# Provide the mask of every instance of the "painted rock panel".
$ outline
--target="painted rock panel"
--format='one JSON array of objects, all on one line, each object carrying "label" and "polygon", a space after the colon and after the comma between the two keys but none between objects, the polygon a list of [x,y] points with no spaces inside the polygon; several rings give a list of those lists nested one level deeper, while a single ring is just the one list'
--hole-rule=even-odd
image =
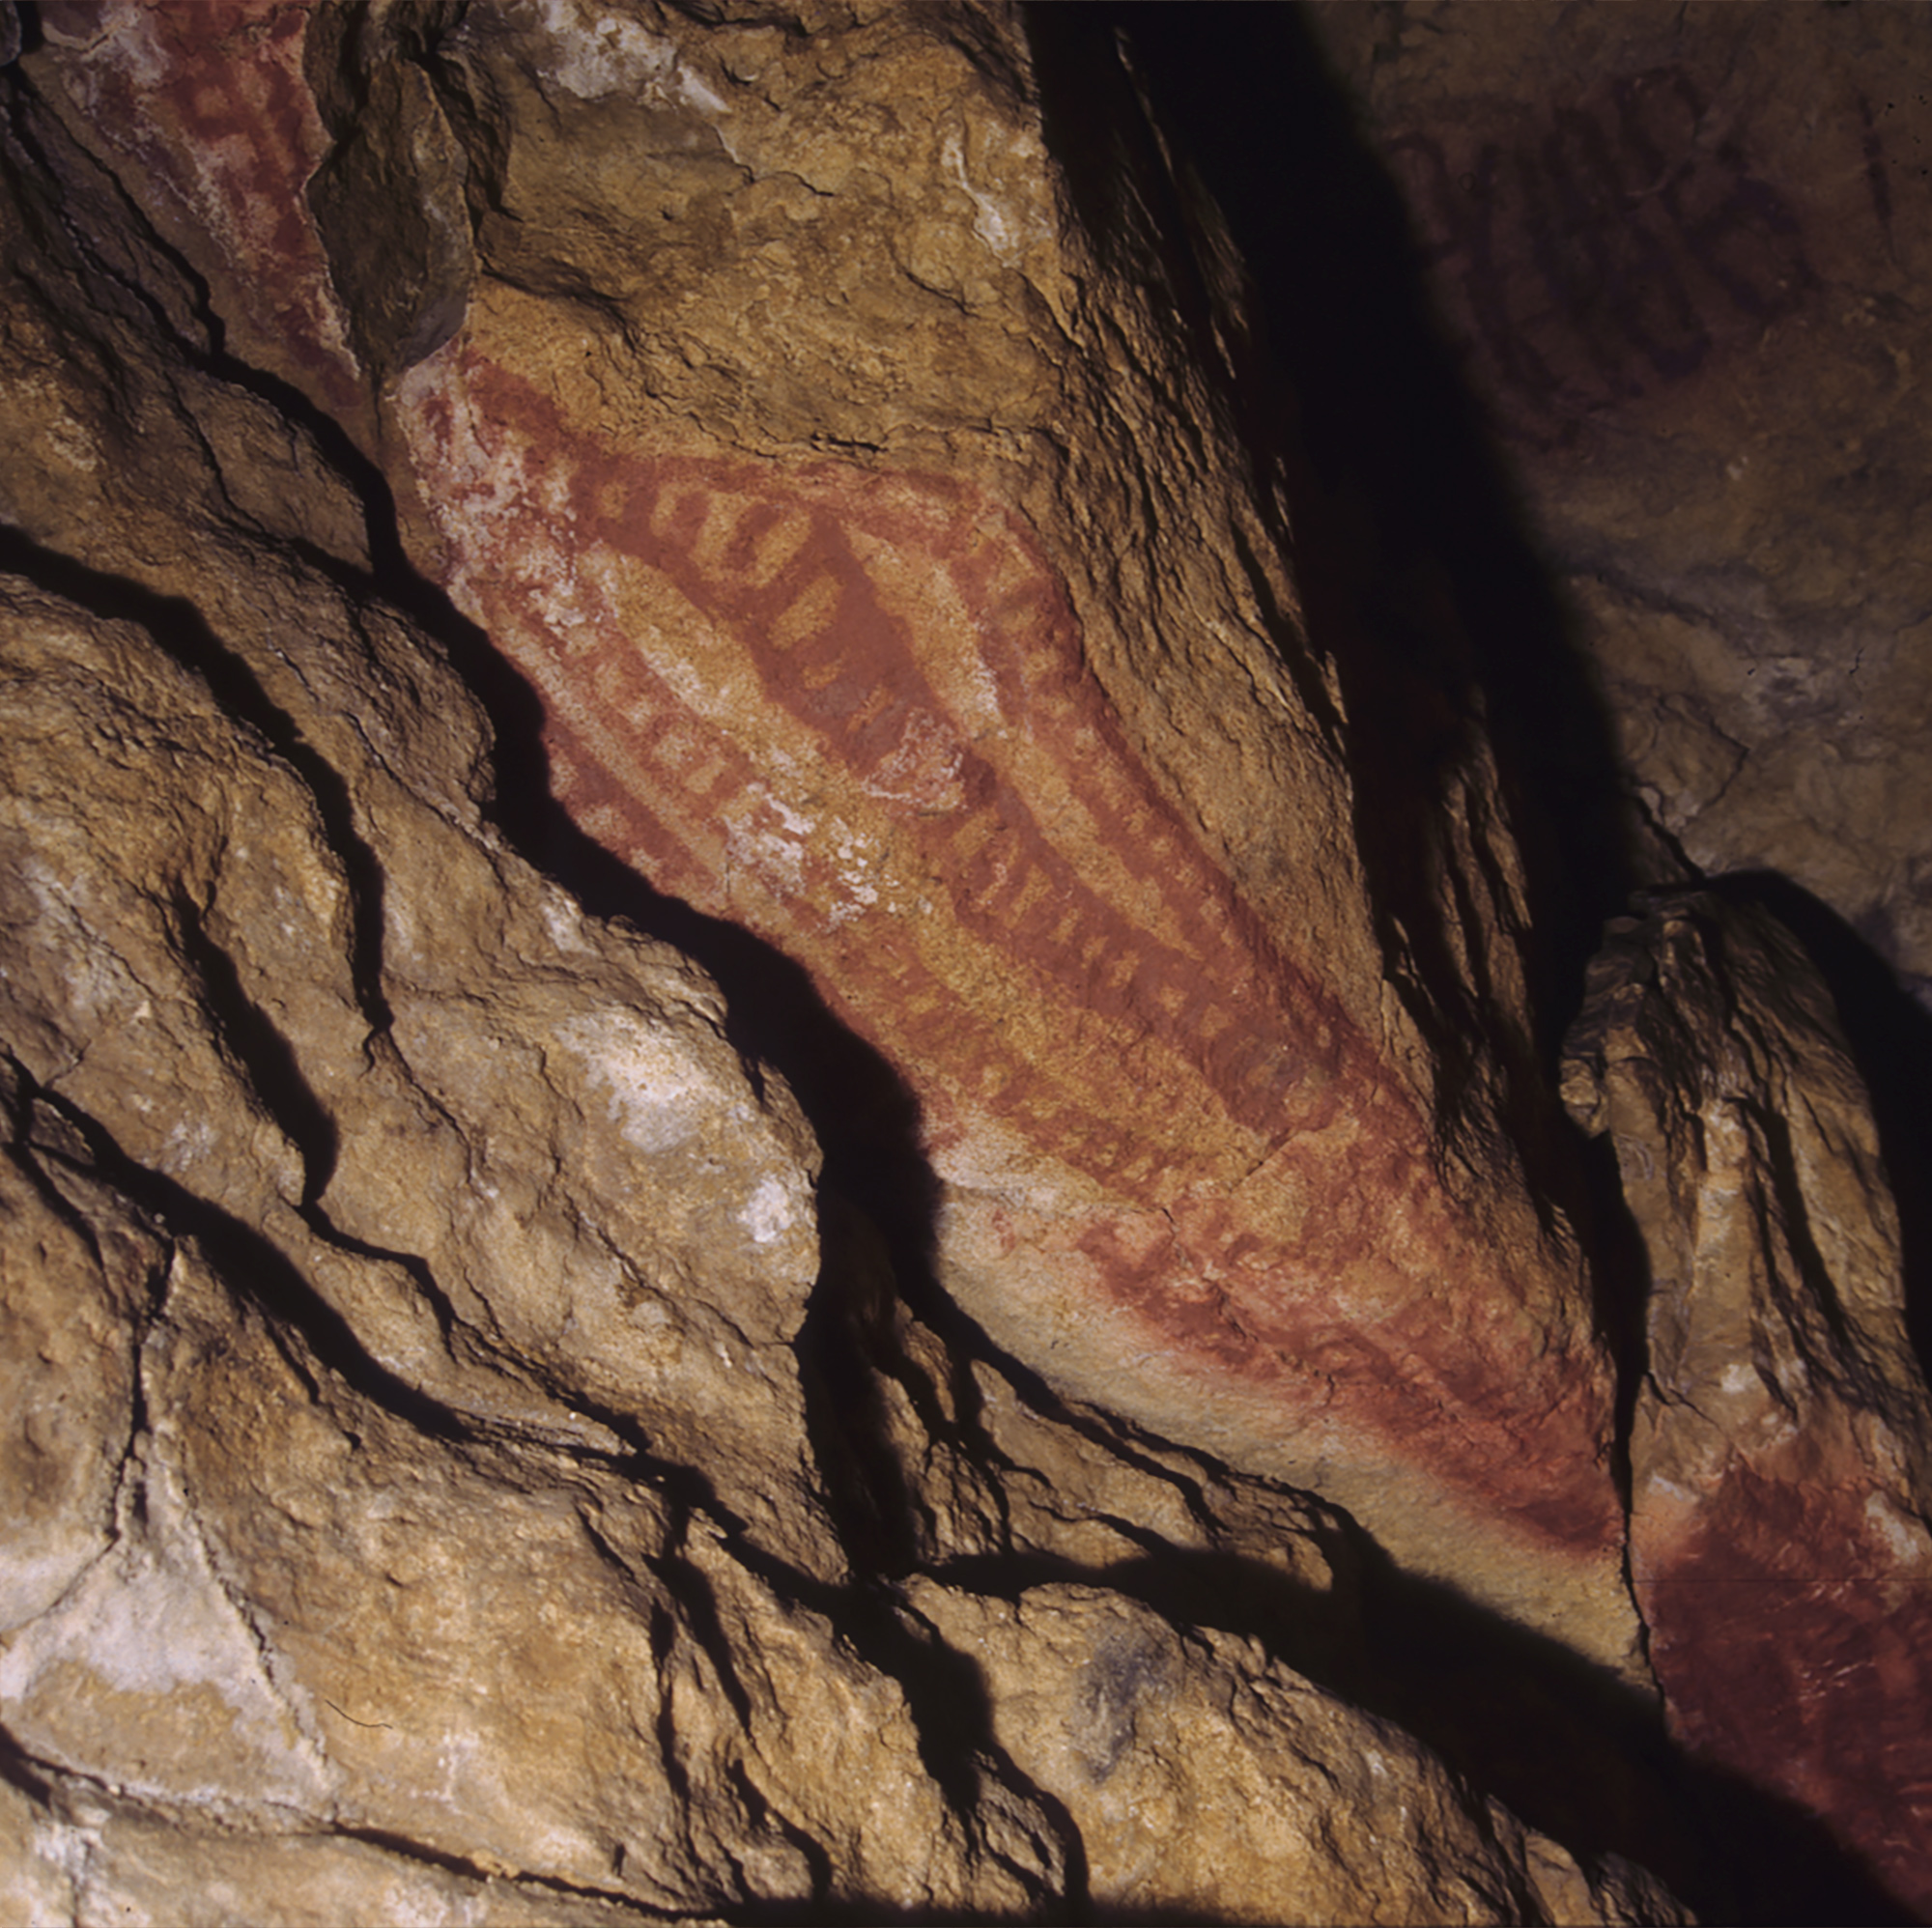
[{"label": "painted rock panel", "polygon": [[[1427,934],[1378,918],[1358,848],[1349,726],[1320,638],[1310,639],[1280,561],[1278,512],[1173,319],[1160,236],[1075,221],[1027,86],[998,79],[1027,69],[1016,25],[980,10],[913,25],[895,11],[829,14],[790,38],[760,26],[479,6],[346,36],[318,10],[303,55],[316,93],[270,114],[257,71],[293,71],[284,16],[241,8],[156,39],[137,9],[102,7],[85,59],[132,91],[151,188],[226,307],[230,288],[328,289],[327,326],[293,303],[279,365],[367,439],[402,506],[406,537],[541,695],[559,797],[586,832],[661,890],[747,927],[805,965],[834,1011],[893,1063],[919,1100],[923,1151],[941,1184],[936,1262],[946,1287],[1015,1355],[1066,1390],[1356,1511],[1400,1557],[1603,1659],[1629,1664],[1634,1624],[1619,1577],[1621,1514],[1606,1466],[1609,1370],[1592,1337],[1579,1258],[1560,1217],[1533,1204],[1514,1136],[1525,1130],[1506,1089],[1524,1062],[1516,873],[1479,737],[1447,776],[1418,904]],[[196,101],[228,101],[237,151],[284,144],[254,176],[270,204],[303,175],[358,72],[389,130],[355,136],[394,157],[414,235],[437,225],[458,184],[476,238],[468,310],[452,333],[451,289],[424,282],[422,315],[348,313],[363,269],[343,260],[341,236],[383,205],[355,184],[374,177],[338,152],[312,196],[250,211],[247,176],[223,177],[225,213],[207,203],[206,160],[168,154],[164,129]],[[66,113],[104,152],[128,148],[129,116],[97,117],[77,40],[60,71]],[[384,341],[393,378],[369,411],[338,400],[365,377],[346,343]],[[1428,1039],[1461,1029],[1494,1048],[1469,1050],[1452,1078]]]},{"label": "painted rock panel", "polygon": [[[1435,1468],[1586,1545],[1611,1530],[1589,1475],[1566,1492],[1539,1443],[1590,1425],[1589,1390],[1561,1384],[1487,1422],[1476,1401],[1526,1335],[1527,1288],[1498,1270],[1435,1185],[1425,1120],[1332,996],[1287,959],[1134,756],[1081,655],[1065,596],[1010,513],[937,479],[640,461],[567,440],[499,372],[449,351],[409,379],[402,397],[452,551],[467,558],[454,586],[549,695],[564,798],[604,843],[703,908],[751,922],[811,965],[840,1012],[882,1044],[920,1092],[933,1166],[949,1188],[943,1255],[978,1308],[998,1277],[1021,1273],[1053,1321],[1110,1320],[1107,1339],[1199,1373],[1210,1414],[1215,1378],[1254,1382],[1287,1427],[1328,1437],[1395,1425],[1428,1445]],[[1501,1288],[1458,1317],[1432,1287],[1460,1273]]]}]

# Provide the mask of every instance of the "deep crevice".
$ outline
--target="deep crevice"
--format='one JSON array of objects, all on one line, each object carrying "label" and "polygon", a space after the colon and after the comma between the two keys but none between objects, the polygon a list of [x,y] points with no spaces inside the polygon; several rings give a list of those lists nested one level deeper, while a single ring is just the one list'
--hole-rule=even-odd
[{"label": "deep crevice", "polygon": [[485,1886],[500,1888],[506,1883],[514,1888],[550,1895],[601,1902],[633,1911],[642,1916],[674,1922],[691,1918],[691,1910],[652,1905],[624,1890],[582,1885],[523,1869],[504,1875],[450,1850],[440,1849],[399,1832],[341,1822],[328,1829],[331,1836],[354,1840],[394,1856]]},{"label": "deep crevice", "polygon": [[292,1045],[243,987],[235,959],[208,933],[206,912],[178,889],[173,899],[174,928],[185,959],[200,979],[206,1007],[217,1035],[233,1055],[279,1128],[295,1148],[303,1164],[302,1207],[310,1207],[327,1186],[335,1167],[339,1145],[334,1123],[305,1077]]},{"label": "deep crevice", "polygon": [[4,1725],[0,1725],[0,1781],[38,1805],[47,1808],[52,1800],[56,1785],[38,1760],[19,1745],[14,1735]]},{"label": "deep crevice", "polygon": [[664,1555],[639,1555],[639,1562],[676,1602],[689,1634],[709,1664],[718,1687],[743,1732],[752,1733],[753,1715],[750,1697],[739,1675],[710,1580],[683,1552],[680,1543],[689,1523],[689,1516],[673,1522],[673,1544]]},{"label": "deep crevice", "polygon": [[[316,808],[331,851],[342,864],[352,901],[352,977],[359,1006],[372,1030],[386,1030],[391,1018],[381,986],[382,868],[356,830],[347,784],[339,772],[305,741],[290,718],[270,698],[250,666],[213,632],[200,610],[184,598],[161,595],[137,581],[95,568],[35,541],[19,529],[0,524],[0,569],[102,621],[129,623],[141,629],[166,657],[200,681],[226,714],[255,731],[303,786]],[[298,1127],[330,1162],[329,1128],[281,1044],[242,995],[233,962],[203,937],[198,915],[182,925],[195,961],[210,968],[209,988],[223,999],[222,1015],[235,1021],[238,1056],[259,1059],[270,1080],[264,1094],[284,1100]]]},{"label": "deep crevice", "polygon": [[[292,1347],[289,1334],[298,1334],[315,1358],[355,1390],[429,1437],[464,1444],[478,1436],[475,1425],[381,1366],[364,1348],[352,1328],[268,1237],[174,1180],[129,1157],[103,1125],[57,1092],[37,1087],[33,1094],[73,1129],[87,1148],[93,1172],[176,1238],[193,1237],[229,1289],[245,1290],[266,1316],[266,1326],[289,1363],[314,1394],[319,1390],[312,1371]],[[62,1160],[61,1153],[43,1148],[40,1155]]]}]

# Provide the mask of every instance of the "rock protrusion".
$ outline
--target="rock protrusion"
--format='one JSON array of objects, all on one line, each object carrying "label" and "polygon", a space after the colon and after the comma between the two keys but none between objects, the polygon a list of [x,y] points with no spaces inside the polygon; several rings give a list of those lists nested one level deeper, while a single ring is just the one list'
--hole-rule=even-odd
[{"label": "rock protrusion", "polygon": [[1932,1906],[1925,1803],[1932,1755],[1924,1715],[1932,1672],[1932,1402],[1906,1334],[1897,1223],[1866,1098],[1821,979],[1794,940],[1766,914],[1705,893],[1655,899],[1645,916],[1613,923],[1570,1042],[1564,1092],[1580,1124],[1610,1136],[1649,1262],[1648,1362],[1632,1433],[1632,1568],[1653,1660],[1679,1733],[1697,1754],[1820,1815],[1915,1910]]}]

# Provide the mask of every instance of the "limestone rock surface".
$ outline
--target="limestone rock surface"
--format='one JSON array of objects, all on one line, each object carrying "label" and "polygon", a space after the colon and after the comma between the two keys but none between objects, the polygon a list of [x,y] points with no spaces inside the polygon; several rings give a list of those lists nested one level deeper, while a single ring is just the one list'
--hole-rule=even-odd
[{"label": "limestone rock surface", "polygon": [[1575,640],[1594,662],[1634,792],[1681,855],[1706,872],[1775,868],[1834,907],[1923,995],[1932,976],[1932,472],[1926,465],[1932,247],[1932,17],[1914,7],[1339,6],[1319,1],[1306,14],[1404,195],[1439,310],[1520,478],[1526,506],[1564,581]]},{"label": "limestone rock surface", "polygon": [[1649,1361],[1632,1432],[1632,1562],[1655,1664],[1678,1728],[1698,1752],[1828,1818],[1918,1913],[1932,1911],[1925,1806],[1932,1749],[1923,1714],[1932,1668],[1932,1406],[1906,1333],[1896,1225],[1867,1103],[1823,986],[1791,937],[1762,913],[1695,893],[1660,900],[1647,917],[1615,925],[1572,1038],[1565,1092],[1581,1123],[1610,1135],[1650,1265]]},{"label": "limestone rock surface", "polygon": [[[814,1477],[796,1446],[799,1395],[791,1346],[813,1277],[811,1145],[781,1089],[760,1102],[717,1029],[716,1000],[682,962],[585,925],[562,897],[534,885],[507,910],[501,855],[467,836],[365,753],[354,781],[291,737],[285,758],[138,624],[107,622],[17,583],[0,587],[7,653],[4,829],[10,1002],[20,1071],[160,1188],[194,1199],[213,1235],[246,1240],[269,1274],[293,1266],[318,1297],[318,1317],[353,1325],[375,1369],[484,1421],[535,1425],[615,1448],[612,1422],[671,1451],[737,1439],[715,1458],[717,1487],[780,1549],[810,1567],[819,1555]],[[359,672],[393,702],[411,670],[464,708],[458,691],[392,627],[385,654],[335,665],[345,697]],[[350,647],[359,623],[326,584],[310,583],[276,611]],[[680,1286],[699,1269],[719,1288],[701,1303]],[[263,721],[289,723],[255,688]],[[459,753],[475,754],[481,738],[456,732]],[[722,1347],[736,1376],[709,1371]]]},{"label": "limestone rock surface", "polygon": [[[267,360],[360,437],[397,493],[405,541],[537,691],[554,789],[580,827],[663,892],[777,945],[909,1088],[934,1177],[934,1260],[947,1289],[995,1339],[1064,1388],[1256,1473],[1321,1489],[1353,1510],[1392,1553],[1638,1676],[1606,1451],[1610,1377],[1570,1228],[1537,1204],[1526,1169],[1548,1146],[1526,1038],[1520,877],[1479,732],[1431,769],[1431,794],[1376,806],[1416,829],[1407,921],[1377,911],[1334,666],[1298,617],[1278,493],[1234,434],[1237,373],[1175,326],[1177,308],[1238,318],[1208,229],[1195,263],[1175,263],[1133,201],[1088,209],[1045,151],[1055,105],[1017,17],[997,10],[808,9],[795,22],[484,3],[292,14],[101,8],[47,36],[35,69],[71,133],[113,170],[244,331],[282,334]],[[1157,187],[1159,150],[1117,59],[1098,81]]]},{"label": "limestone rock surface", "polygon": [[[188,1836],[267,1836],[258,1857],[229,1841],[236,1899],[207,1918],[244,1918],[301,1839],[357,1915],[416,1885],[453,1908],[466,1887],[436,1870],[512,1877],[500,1919],[527,1918],[550,1893],[675,1913],[848,1892],[894,1905],[997,1914],[1052,1888],[1057,1845],[1038,1816],[991,1787],[992,1842],[928,1774],[903,1693],[803,1602],[845,1571],[819,1497],[791,1341],[815,1273],[810,1146],[781,1084],[754,1085],[715,1030],[716,1005],[690,968],[576,910],[392,777],[364,851],[331,842],[316,790],[368,796],[374,755],[338,770],[310,746],[284,759],[143,628],[16,588],[5,599],[10,1159],[9,1303],[19,1431],[6,1464],[23,1533],[10,1580],[0,1703],[14,1745],[63,1789],[102,1799],[37,1825],[38,1862],[73,1871],[76,1916],[150,1879],[141,1827],[169,1818]],[[387,920],[358,984],[350,862]],[[308,582],[309,674],[321,666],[327,585]],[[390,648],[432,686],[438,667],[398,626]]]},{"label": "limestone rock surface", "polygon": [[[1189,1559],[1351,1619],[1359,1535],[1332,1503],[1040,1391],[1045,1374],[913,1316],[856,1213],[818,1194],[821,1151],[783,1078],[741,1051],[716,984],[676,950],[586,910],[519,855],[502,830],[472,635],[409,568],[384,515],[384,461],[423,541],[443,477],[412,469],[392,378],[469,354],[476,307],[436,200],[490,158],[442,137],[457,93],[384,67],[455,14],[101,5],[1,14],[0,216],[0,1907],[26,1920],[572,1922],[859,1917],[1012,1919],[1202,1907],[1211,1857],[1151,1862],[1118,1790],[1222,1798],[1225,1905],[1249,1919],[1678,1920],[1684,1910],[1622,1862],[1522,1829],[1420,1745],[1303,1677],[1269,1648],[1153,1612],[1147,1573]],[[665,52],[668,19],[477,12],[466,56],[478,99],[540,75],[586,161],[582,224],[524,222],[531,248],[593,241],[613,205],[588,164],[602,151],[628,194],[640,101],[671,156],[714,152],[663,103],[726,85],[724,64]],[[1511,1602],[1614,1657],[1631,1610],[1590,1564],[1615,1545],[1615,1510],[1559,1455],[1555,1484],[1588,1502],[1580,1580],[1574,1514],[1530,1533],[1510,1497],[1472,1586],[1504,1547],[1549,1546],[1549,1588]],[[1101,1709],[1122,1781],[1090,1797],[1039,1711],[1093,1712],[1083,1681],[1117,1627],[1173,1675],[1173,1707]],[[960,13],[947,31],[838,16],[829,48],[882,58],[873,102],[927,62],[955,77],[1019,49],[1003,15]],[[1569,1345],[1556,1439],[1582,1456],[1596,1437],[1602,1371],[1567,1301],[1575,1254],[1544,1241],[1546,1301],[1504,1306],[1502,1328]],[[951,485],[804,466],[780,519],[842,501],[869,556],[871,506],[916,561]],[[396,186],[405,240],[391,282],[344,253],[377,183]],[[865,1333],[871,1403],[846,1403],[827,1312]],[[971,171],[952,226],[1007,235]],[[659,413],[640,386],[636,420],[667,445],[709,435]],[[799,326],[811,382],[858,356]],[[1198,1733],[1233,1748],[1203,1776],[1171,1754]],[[1421,1117],[1389,1070],[1369,1073],[1368,1103]],[[748,28],[732,71],[799,39]],[[1400,1853],[1376,1857],[1381,1821],[1407,1803]],[[1499,1148],[1503,1218],[1527,1205]],[[1279,1804],[1252,1841],[1235,1801]],[[368,58],[346,106],[327,75]],[[1031,552],[998,516],[1000,567]],[[934,782],[915,732],[904,783]],[[1000,395],[994,362],[960,388]]]},{"label": "limestone rock surface", "polygon": [[[1604,1226],[1585,1264],[1582,1159],[1538,1056],[1549,952],[1520,774],[1449,659],[1396,649],[1324,572],[1307,447],[1265,372],[1254,289],[1145,63],[1107,11],[820,1],[784,11],[558,0],[78,1],[23,14],[0,0],[0,1889],[33,1922],[149,1917],[530,1921],[831,1918],[1654,1921],[1690,1915],[1625,1850],[1651,1843],[1721,1913],[1726,1885],[1690,1846],[1713,1786],[1763,1823],[1813,1824],[1923,1912],[1932,1408],[1904,1329],[1897,1224],[1867,1107],[1815,976],[1776,925],[1718,895],[1657,898],[1598,960],[1565,1080],[1576,1120],[1611,1137],[1649,1268],[1647,1354],[1619,1407]],[[1871,75],[1917,56],[1907,14],[1833,8],[1812,108],[1780,93],[1800,12],[1628,7],[1503,27],[1545,109],[1472,75],[1475,9],[1317,14],[1421,186],[1416,207],[1617,705],[1662,861],[1781,865],[1916,969],[1918,647],[1912,269],[1925,200]],[[1857,210],[1881,223],[1895,270],[1855,318]],[[1761,480],[1813,465],[1815,517]],[[1773,404],[1830,362],[1795,427]]]}]

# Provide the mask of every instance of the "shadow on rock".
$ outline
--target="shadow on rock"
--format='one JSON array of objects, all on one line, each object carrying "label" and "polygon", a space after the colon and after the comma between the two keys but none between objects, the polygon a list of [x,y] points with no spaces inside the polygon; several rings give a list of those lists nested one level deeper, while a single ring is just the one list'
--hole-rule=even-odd
[{"label": "shadow on rock", "polygon": [[[1379,915],[1402,922],[1433,998],[1452,1014],[1466,994],[1430,881],[1440,826],[1428,796],[1487,731],[1527,866],[1539,1043],[1552,1063],[1603,919],[1621,910],[1632,880],[1611,730],[1551,577],[1530,538],[1506,463],[1461,374],[1426,295],[1419,251],[1397,187],[1359,131],[1311,36],[1293,8],[1138,5],[1030,9],[1049,143],[1094,232],[1121,233],[1129,187],[1148,205],[1162,261],[1206,371],[1219,370],[1264,498],[1280,492],[1312,641],[1332,656],[1345,698],[1360,844]],[[1220,329],[1183,195],[1187,177],[1198,177],[1223,217],[1249,277],[1238,340]],[[1145,120],[1132,99],[1136,86],[1180,161],[1177,180],[1148,135],[1143,152],[1122,153],[1120,129]],[[1453,1057],[1458,1040],[1431,1037]]]},{"label": "shadow on rock", "polygon": [[1474,1606],[1448,1588],[1400,1572],[1372,1549],[1367,1570],[1363,1671],[1336,1679],[1335,1688],[1418,1736],[1486,1792],[1584,1859],[1614,1852],[1652,1870],[1710,1923],[1907,1922],[1914,1918],[1857,1857],[1801,1807],[1684,1756],[1669,1738],[1659,1706],[1559,1645]]},{"label": "shadow on rock", "polygon": [[[1258,1640],[1272,1656],[1345,1701],[1406,1730],[1437,1753],[1463,1779],[1591,1865],[1616,1855],[1652,1871],[1709,1923],[1908,1923],[1916,1917],[1802,1808],[1684,1756],[1668,1736],[1658,1704],[1557,1644],[1473,1605],[1449,1588],[1399,1572],[1359,1533],[1352,1544],[1363,1570],[1360,1615],[1254,1559],[1180,1550],[1095,1569],[1037,1554],[959,1561],[942,1570],[945,1581],[980,1593],[1014,1599],[1028,1588],[1058,1583],[1108,1589],[1145,1602],[1179,1628],[1208,1627]],[[1118,1917],[1143,1922],[1181,1918],[1157,1913]]]}]

